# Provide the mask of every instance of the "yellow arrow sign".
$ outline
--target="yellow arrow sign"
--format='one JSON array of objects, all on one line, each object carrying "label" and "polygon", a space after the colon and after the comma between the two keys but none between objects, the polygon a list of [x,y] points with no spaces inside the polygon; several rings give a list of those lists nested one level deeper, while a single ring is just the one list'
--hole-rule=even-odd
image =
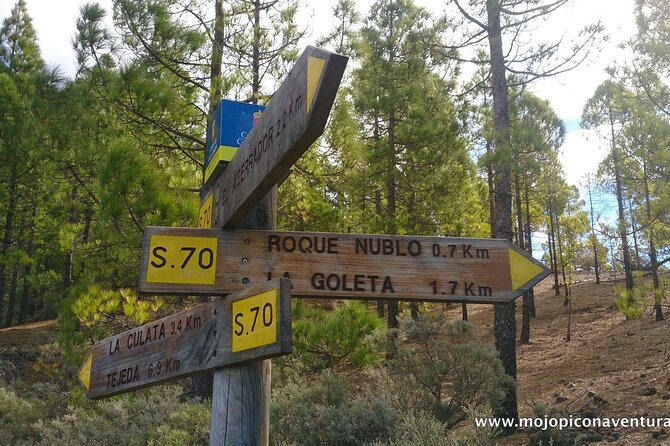
[{"label": "yellow arrow sign", "polygon": [[[248,284],[261,283],[275,277],[286,277],[292,279],[292,296],[332,298],[385,299],[489,303],[510,302],[551,273],[548,268],[508,240],[387,235],[257,231],[180,228],[146,228],[140,283],[140,293],[218,295],[236,291]],[[189,240],[210,238],[212,246],[218,245],[214,282],[178,281],[153,274],[156,265],[181,265],[187,246],[194,246]],[[173,244],[167,253],[156,249],[154,240],[171,240]],[[177,253],[176,260],[162,261],[172,252]]]},{"label": "yellow arrow sign", "polygon": [[91,368],[92,364],[93,355],[89,354],[88,358],[83,365],[79,373],[79,378],[82,383],[87,391],[90,389]]},{"label": "yellow arrow sign", "polygon": [[513,249],[509,249],[508,252],[509,258],[512,289],[517,290],[522,287],[545,271],[545,269],[531,260],[532,258],[522,256]]},{"label": "yellow arrow sign", "polygon": [[317,57],[309,56],[307,66],[307,114],[311,112],[312,105],[317,87],[322,75],[326,60]]},{"label": "yellow arrow sign", "polygon": [[150,386],[206,371],[285,354],[291,352],[291,284],[289,280],[281,278],[250,286],[237,293],[229,294],[226,298],[204,303],[189,309],[151,322],[100,341],[94,344],[79,373],[79,377],[88,398],[96,399]]},{"label": "yellow arrow sign", "polygon": [[253,208],[254,204],[288,173],[290,168],[323,132],[347,63],[347,58],[309,45],[300,57],[270,101],[253,129],[244,140],[226,168],[218,176],[215,170],[209,178],[207,188],[215,196],[211,224],[212,228],[237,226]]}]

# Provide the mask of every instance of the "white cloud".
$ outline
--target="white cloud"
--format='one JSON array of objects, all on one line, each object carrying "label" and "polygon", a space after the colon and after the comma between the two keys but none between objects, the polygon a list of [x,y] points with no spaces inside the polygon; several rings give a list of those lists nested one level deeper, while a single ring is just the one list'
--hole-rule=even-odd
[{"label": "white cloud", "polygon": [[608,40],[600,50],[578,68],[551,78],[539,80],[530,87],[534,93],[548,100],[559,116],[566,120],[578,119],[586,101],[593,93],[599,84],[608,78],[605,68],[621,66],[630,56],[627,52],[619,47],[636,33],[632,0],[588,0],[574,3],[560,12],[552,21],[546,33],[560,35],[561,30],[560,23],[564,23],[574,30],[599,20],[604,25]]},{"label": "white cloud", "polygon": [[584,179],[587,174],[595,174],[599,163],[606,157],[609,149],[606,142],[599,136],[595,130],[590,130],[580,129],[567,134],[565,142],[561,148],[561,152],[559,158],[564,167],[567,183],[577,185],[584,182]]},{"label": "white cloud", "polygon": [[[26,0],[28,12],[33,21],[33,25],[37,32],[38,41],[43,59],[51,66],[60,66],[64,73],[71,77],[75,71],[75,56],[71,42],[76,32],[76,20],[79,15],[80,6],[93,0]],[[4,0],[0,5],[0,20],[6,18],[10,13],[16,2],[11,0]],[[112,0],[95,0],[110,12]]]}]

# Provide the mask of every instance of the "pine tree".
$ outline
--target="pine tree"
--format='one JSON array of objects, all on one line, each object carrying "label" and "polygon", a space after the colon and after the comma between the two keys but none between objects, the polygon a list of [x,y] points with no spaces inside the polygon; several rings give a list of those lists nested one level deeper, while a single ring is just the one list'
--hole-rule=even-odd
[{"label": "pine tree", "polygon": [[621,176],[621,162],[622,162],[620,137],[621,129],[629,118],[629,111],[624,99],[627,94],[621,85],[609,80],[601,84],[586,104],[582,116],[582,127],[587,128],[595,128],[602,125],[607,127],[608,137],[610,144],[610,156],[618,209],[619,231],[622,245],[624,269],[626,281],[626,288],[630,290],[634,287],[634,282],[629,248],[627,223],[625,218],[623,188]]},{"label": "pine tree", "polygon": [[[513,182],[513,201],[516,220],[516,243],[532,255],[532,225],[537,223],[537,219],[534,220],[531,210],[531,200],[534,205],[538,198],[530,196],[537,190],[542,171],[552,160],[551,152],[557,152],[564,140],[565,134],[564,125],[546,101],[526,92],[521,92],[511,98],[511,117],[512,133],[511,138],[513,162],[512,174]],[[523,313],[520,342],[527,343],[530,339],[530,319],[535,313],[533,291],[531,290],[523,294]]]},{"label": "pine tree", "polygon": [[[15,312],[15,305],[18,298],[18,285],[25,253],[21,245],[21,225],[25,223],[29,205],[28,197],[34,193],[30,185],[34,180],[35,168],[40,156],[37,152],[40,148],[39,141],[38,123],[35,117],[36,96],[38,87],[44,68],[31,19],[28,14],[25,0],[19,0],[3,22],[0,32],[0,182],[3,186],[2,194],[4,206],[0,213],[3,222],[0,249],[0,325],[9,326],[13,323]],[[7,308],[3,315],[3,305],[8,286],[9,285]]]},{"label": "pine tree", "polygon": [[[451,0],[460,13],[462,20],[455,21],[441,46],[446,53],[472,45],[482,48],[486,42],[487,61],[490,71],[490,82],[492,105],[493,136],[490,153],[492,165],[490,183],[492,236],[512,240],[512,182],[510,166],[511,159],[509,102],[508,98],[509,74],[517,74],[521,83],[526,84],[538,78],[550,76],[572,69],[580,64],[598,39],[603,27],[599,24],[587,26],[580,34],[575,45],[556,61],[555,57],[560,53],[563,39],[546,41],[542,40],[533,45],[526,45],[519,36],[532,28],[537,21],[545,18],[566,4],[568,0],[546,1],[489,0],[485,2],[463,2],[459,0]],[[497,348],[506,371],[512,378],[516,379],[516,351],[515,347],[516,329],[514,303],[502,305],[496,305],[494,327]],[[516,392],[511,385],[506,390],[505,402],[498,410],[498,416],[517,419],[518,415]],[[506,52],[503,48],[503,35],[509,36],[512,50]],[[474,62],[481,62],[480,52]],[[462,28],[469,30],[463,34]]]},{"label": "pine tree", "polygon": [[[437,65],[450,69],[443,59],[435,58],[419,39],[433,32],[427,28],[428,13],[407,0],[391,1],[375,2],[365,27],[361,31],[361,67],[353,73],[352,93],[366,151],[366,167],[354,176],[348,202],[353,204],[360,219],[358,224],[362,231],[392,234],[422,234],[465,235],[471,230],[466,223],[483,218],[473,167],[462,139],[454,106],[446,96],[452,87],[431,70]],[[397,327],[398,306],[395,300],[388,302],[388,327]]]},{"label": "pine tree", "polygon": [[[652,279],[652,289],[655,299],[654,305],[656,321],[664,320],[660,298],[659,262],[657,248],[662,241],[658,235],[666,225],[658,218],[658,208],[659,196],[662,196],[667,188],[667,164],[663,161],[668,158],[668,144],[670,140],[670,123],[648,100],[637,100],[644,94],[639,94],[630,100],[631,117],[623,130],[621,141],[623,159],[621,165],[621,178],[630,196],[630,212],[632,220],[640,223],[638,230],[647,248]],[[637,240],[636,228],[633,226],[633,234]]]}]

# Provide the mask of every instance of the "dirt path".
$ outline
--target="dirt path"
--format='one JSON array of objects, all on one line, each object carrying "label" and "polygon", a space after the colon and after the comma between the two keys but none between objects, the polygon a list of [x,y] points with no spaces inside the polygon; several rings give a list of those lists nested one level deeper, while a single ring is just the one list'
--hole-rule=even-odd
[{"label": "dirt path", "polygon": [[48,320],[0,329],[0,377],[10,379],[19,377],[27,385],[52,379],[51,374],[47,373],[35,362],[39,346],[55,341],[58,333],[57,320]]}]

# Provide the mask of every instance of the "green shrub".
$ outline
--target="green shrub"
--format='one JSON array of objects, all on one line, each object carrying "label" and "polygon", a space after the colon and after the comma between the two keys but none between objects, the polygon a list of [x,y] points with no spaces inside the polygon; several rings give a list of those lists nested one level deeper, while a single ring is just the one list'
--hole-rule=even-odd
[{"label": "green shrub", "polygon": [[[497,431],[489,427],[477,427],[474,423],[454,429],[449,430],[445,424],[433,418],[430,414],[420,413],[405,415],[397,430],[397,437],[387,443],[375,442],[372,446],[494,446]],[[476,413],[468,408],[468,416],[471,420],[475,417],[492,417],[490,410]]]},{"label": "green shrub", "polygon": [[53,419],[61,415],[67,411],[69,405],[73,402],[71,394],[64,390],[66,387],[60,382],[55,383],[35,383],[24,390],[19,394],[22,398],[30,402],[38,413],[41,420]]},{"label": "green shrub", "polygon": [[294,321],[293,334],[293,344],[294,350],[290,359],[297,362],[298,367],[307,373],[312,373],[344,363],[359,367],[364,367],[373,363],[381,357],[380,353],[375,349],[373,340],[375,332],[383,326],[383,322],[362,303],[354,301],[346,301],[341,304],[332,312],[314,308],[301,308],[302,318]]},{"label": "green shrub", "polygon": [[659,277],[659,287],[655,288],[650,280],[643,280],[643,273],[635,273],[636,284],[631,290],[619,285],[614,287],[616,297],[615,304],[621,313],[628,319],[636,319],[642,317],[645,307],[651,307],[655,305],[668,305],[668,298],[670,287],[670,279],[662,276]]},{"label": "green shrub", "polygon": [[36,437],[36,433],[31,425],[38,420],[41,414],[38,408],[34,406],[31,402],[16,395],[13,391],[1,386],[0,387],[0,444],[7,445],[28,444],[24,442]]},{"label": "green shrub", "polygon": [[396,434],[396,438],[385,442],[376,441],[370,446],[452,446],[447,438],[445,425],[428,414],[411,414],[404,417],[397,428]]},{"label": "green shrub", "polygon": [[625,287],[617,285],[614,289],[616,295],[615,304],[621,313],[625,315],[626,319],[634,319],[639,318],[643,315],[644,295],[647,293],[643,286],[639,286],[632,289],[628,289]]},{"label": "green shrub", "polygon": [[167,420],[153,431],[148,442],[148,446],[169,446],[200,445],[208,445],[209,441],[209,436],[211,412],[211,407],[207,404],[191,402],[189,403],[182,403],[176,411],[170,414]]},{"label": "green shrub", "polygon": [[0,356],[0,379],[5,380],[12,380],[18,377],[18,371],[16,366],[11,359]]},{"label": "green shrub", "polygon": [[347,382],[351,380],[326,371],[310,384],[305,382],[288,384],[273,395],[271,410],[271,433],[270,444],[280,446],[356,446],[370,443],[375,440],[385,441],[391,438],[400,420],[400,415],[383,400],[372,396],[366,392],[355,392]]},{"label": "green shrub", "polygon": [[377,369],[382,386],[378,391],[399,410],[431,413],[439,420],[451,426],[466,418],[466,407],[476,412],[495,406],[503,397],[503,386],[510,385],[510,380],[505,374],[494,347],[483,344],[480,336],[473,326],[464,321],[446,322],[439,317],[423,313],[417,321],[402,319],[399,335],[396,340],[396,356],[389,362],[387,370]]},{"label": "green shrub", "polygon": [[[529,446],[572,446],[574,443],[574,435],[567,430],[563,430],[556,428],[542,429],[532,428],[529,437]],[[567,418],[568,414],[564,410],[557,408],[550,408],[543,404],[536,403],[533,407],[533,414],[535,418]]]},{"label": "green shrub", "polygon": [[84,402],[80,407],[71,407],[67,413],[53,420],[39,421],[34,425],[40,436],[39,445],[50,446],[79,446],[85,444],[98,444],[108,446],[126,446],[155,444],[206,445],[202,433],[203,429],[209,430],[209,411],[206,405],[195,409],[189,406],[199,406],[201,403],[180,403],[181,388],[174,386],[159,386],[145,391],[140,391],[97,402]]},{"label": "green shrub", "polygon": [[27,386],[19,380],[12,382],[12,388],[6,387],[0,382],[0,445],[28,444],[39,438],[39,433],[33,424],[39,420],[46,420],[54,418],[66,412],[68,405],[71,401],[69,394],[63,391],[60,385],[52,383],[39,383]]}]

